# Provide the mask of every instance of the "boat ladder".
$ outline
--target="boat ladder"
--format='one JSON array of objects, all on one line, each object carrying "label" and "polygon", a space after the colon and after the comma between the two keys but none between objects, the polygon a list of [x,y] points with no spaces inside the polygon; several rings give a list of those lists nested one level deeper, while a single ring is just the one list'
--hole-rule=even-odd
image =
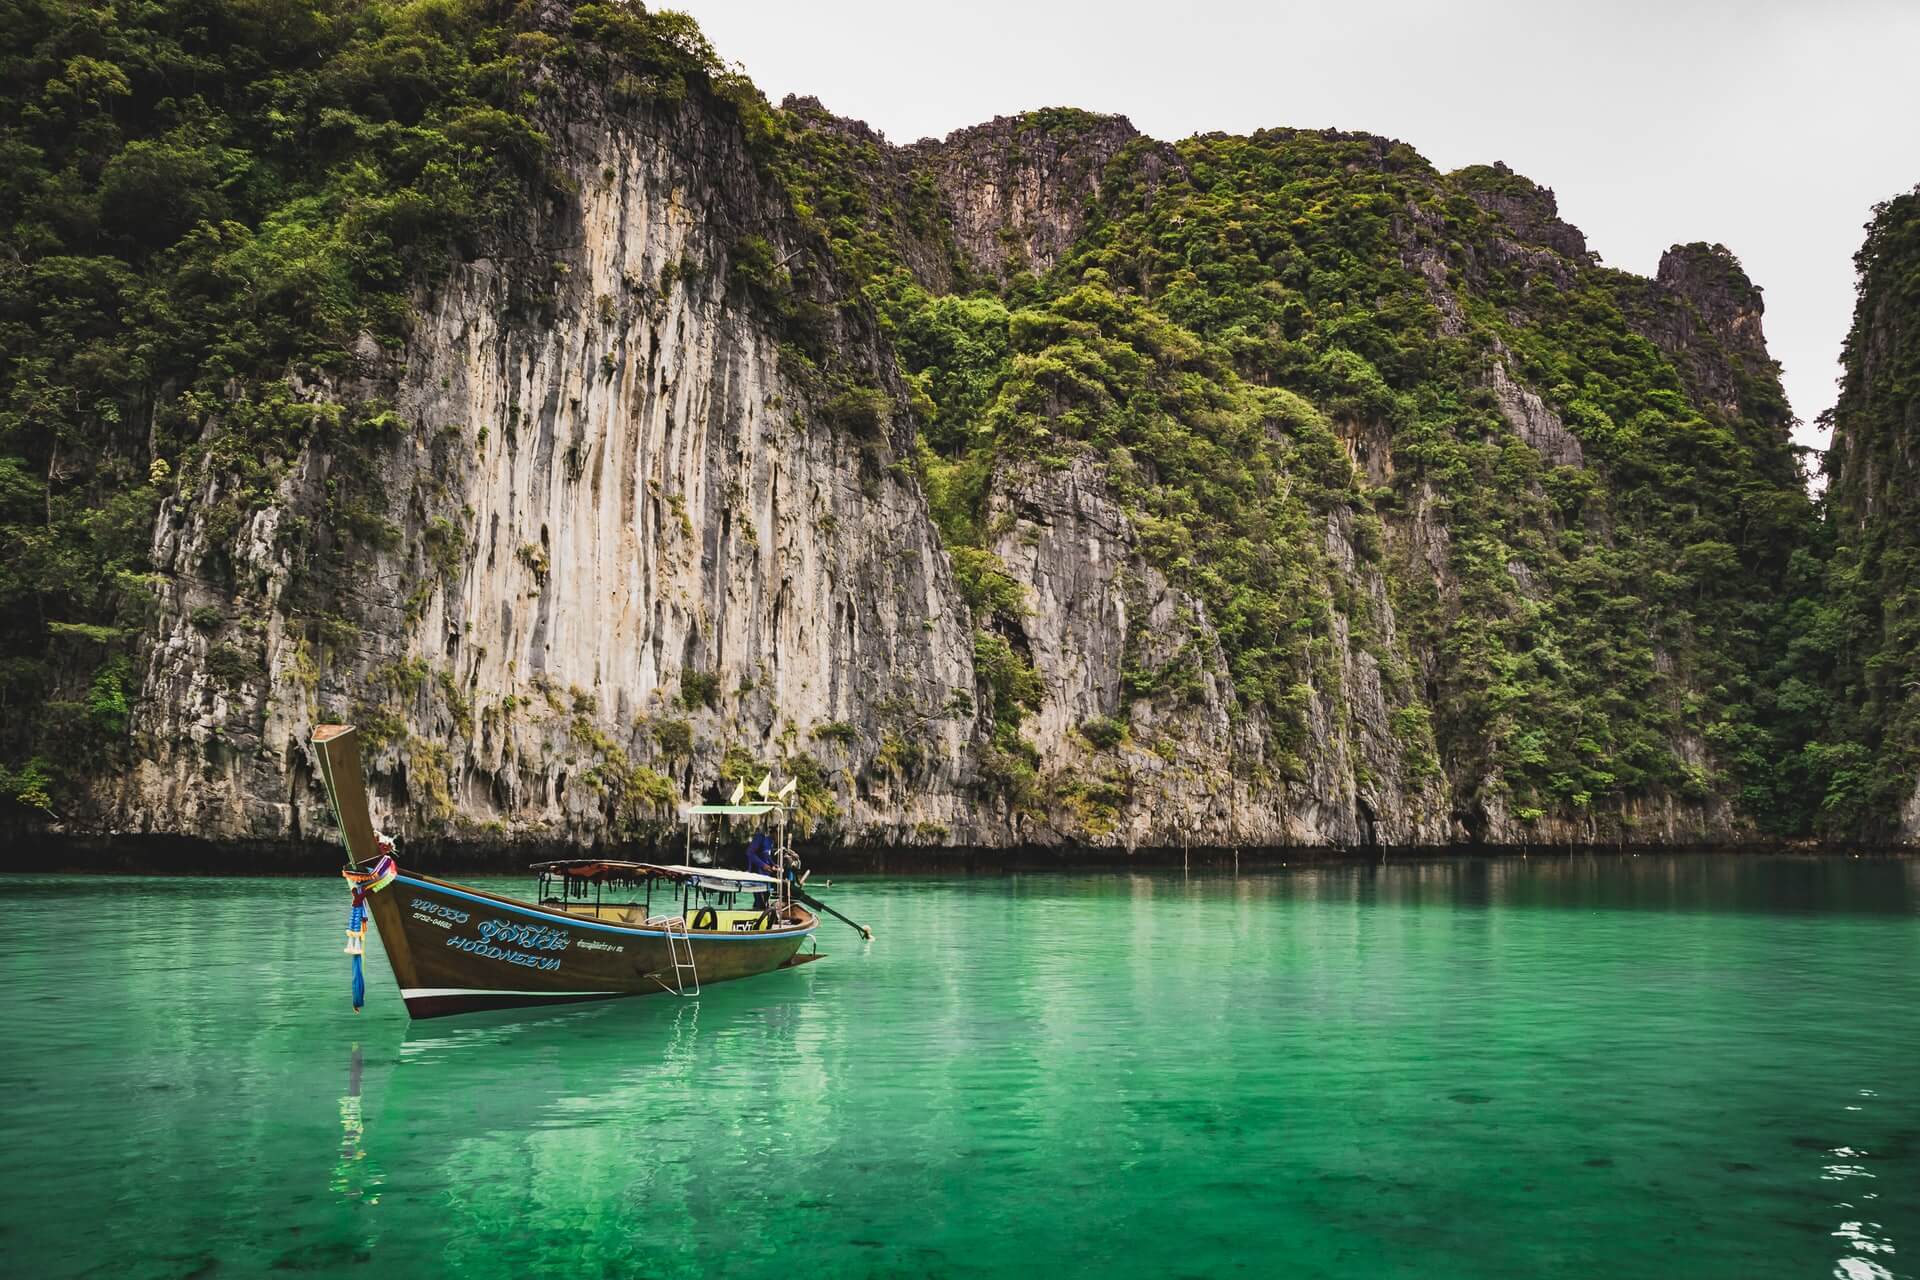
[{"label": "boat ladder", "polygon": [[700,986],[686,920],[682,915],[647,922],[660,924],[665,931],[669,959],[674,971],[674,984],[670,987],[656,975],[655,980],[668,990],[683,996],[700,994]]}]

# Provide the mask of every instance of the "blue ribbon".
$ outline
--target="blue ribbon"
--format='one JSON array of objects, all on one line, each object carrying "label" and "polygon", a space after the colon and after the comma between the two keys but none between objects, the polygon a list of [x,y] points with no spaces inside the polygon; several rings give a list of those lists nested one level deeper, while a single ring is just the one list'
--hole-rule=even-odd
[{"label": "blue ribbon", "polygon": [[[352,969],[352,1007],[357,1012],[363,1008],[365,997],[365,985],[362,954],[357,951],[351,955]],[[356,891],[349,919],[349,934],[362,934],[367,910],[361,893]]]}]

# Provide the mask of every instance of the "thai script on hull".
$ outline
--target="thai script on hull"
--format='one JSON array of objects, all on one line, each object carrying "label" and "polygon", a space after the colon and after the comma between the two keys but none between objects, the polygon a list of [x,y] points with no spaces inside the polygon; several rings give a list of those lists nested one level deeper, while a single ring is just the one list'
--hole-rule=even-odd
[{"label": "thai script on hull", "polygon": [[499,919],[481,921],[478,927],[482,941],[537,950],[555,951],[567,949],[571,938],[566,932],[543,925],[513,922]]}]

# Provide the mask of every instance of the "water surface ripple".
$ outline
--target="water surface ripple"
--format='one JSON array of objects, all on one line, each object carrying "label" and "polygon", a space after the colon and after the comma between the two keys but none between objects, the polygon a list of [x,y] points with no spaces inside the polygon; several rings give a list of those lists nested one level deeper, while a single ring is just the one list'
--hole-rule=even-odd
[{"label": "water surface ripple", "polygon": [[43,1276],[408,1275],[1007,1274],[1386,1276],[1920,1276],[1920,862],[1872,859],[1585,857],[1286,869],[1238,876],[1175,873],[838,881],[831,900],[875,927],[874,943],[829,925],[822,964],[676,998],[408,1023],[383,957],[370,956],[367,1012],[350,1012],[339,881],[6,877],[9,927],[0,933],[0,1009],[8,1034],[0,1138],[13,1166],[0,1192],[0,1258],[8,1274]]}]

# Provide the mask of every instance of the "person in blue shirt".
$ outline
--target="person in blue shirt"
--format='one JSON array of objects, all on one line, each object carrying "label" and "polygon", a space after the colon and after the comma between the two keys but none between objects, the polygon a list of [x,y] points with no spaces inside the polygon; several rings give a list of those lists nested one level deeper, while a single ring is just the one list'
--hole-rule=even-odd
[{"label": "person in blue shirt", "polygon": [[[772,839],[764,833],[757,833],[747,845],[746,858],[747,870],[762,875],[775,875],[774,848]],[[756,910],[766,910],[768,895],[765,891],[755,894],[754,903]]]}]

